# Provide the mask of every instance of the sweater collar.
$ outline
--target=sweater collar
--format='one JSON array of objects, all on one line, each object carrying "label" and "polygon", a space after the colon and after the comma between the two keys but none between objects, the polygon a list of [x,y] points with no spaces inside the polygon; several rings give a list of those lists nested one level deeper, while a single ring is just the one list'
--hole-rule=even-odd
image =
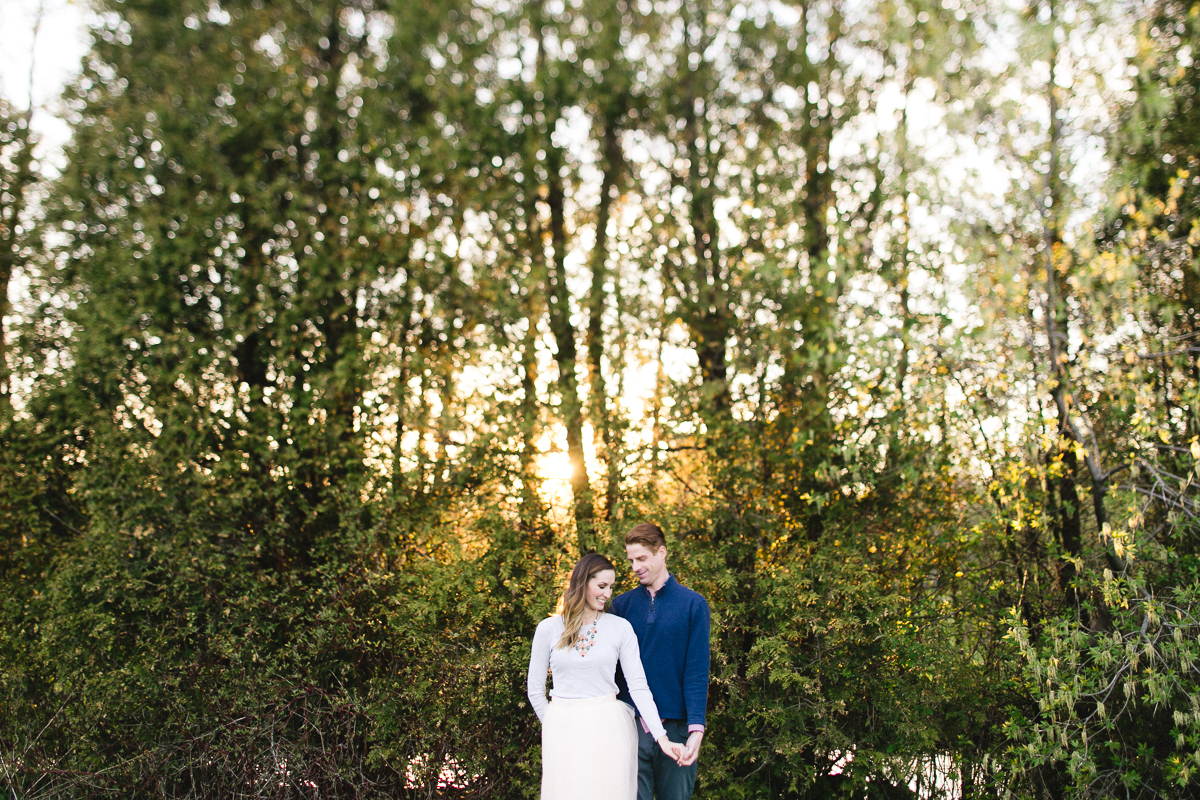
[{"label": "sweater collar", "polygon": [[657,592],[652,594],[648,586],[640,586],[646,593],[648,597],[656,598],[660,597],[667,592],[669,587],[675,582],[672,574],[668,572],[668,576],[662,587]]}]

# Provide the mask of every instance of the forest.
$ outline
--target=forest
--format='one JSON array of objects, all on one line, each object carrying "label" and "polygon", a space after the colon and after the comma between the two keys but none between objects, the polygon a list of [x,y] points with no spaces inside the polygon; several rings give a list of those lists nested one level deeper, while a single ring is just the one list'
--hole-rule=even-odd
[{"label": "forest", "polygon": [[697,798],[1189,798],[1200,785],[1200,284],[1200,3],[1177,0],[94,0],[90,50],[59,104],[72,133],[60,166],[43,157],[21,97],[0,99],[0,789],[11,798],[536,798],[541,731],[523,690],[531,640],[581,553],[623,558],[623,533],[645,520],[667,531],[671,571],[712,605],[712,671]]}]

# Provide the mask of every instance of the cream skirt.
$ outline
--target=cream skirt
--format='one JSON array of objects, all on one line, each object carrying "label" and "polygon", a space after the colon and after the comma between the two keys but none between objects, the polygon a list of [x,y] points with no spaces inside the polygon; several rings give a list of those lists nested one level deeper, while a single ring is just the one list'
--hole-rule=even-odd
[{"label": "cream skirt", "polygon": [[541,800],[635,800],[637,791],[638,741],[632,709],[612,695],[584,699],[553,698],[547,707],[542,732],[542,769]]}]

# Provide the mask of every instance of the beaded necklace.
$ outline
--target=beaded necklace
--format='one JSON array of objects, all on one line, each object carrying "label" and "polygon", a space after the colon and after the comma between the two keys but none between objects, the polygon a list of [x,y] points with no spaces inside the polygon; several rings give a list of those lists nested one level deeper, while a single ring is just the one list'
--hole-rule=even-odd
[{"label": "beaded necklace", "polygon": [[603,612],[595,618],[587,629],[581,629],[574,645],[573,649],[579,652],[581,657],[585,657],[588,651],[594,647],[597,634],[597,623]]}]

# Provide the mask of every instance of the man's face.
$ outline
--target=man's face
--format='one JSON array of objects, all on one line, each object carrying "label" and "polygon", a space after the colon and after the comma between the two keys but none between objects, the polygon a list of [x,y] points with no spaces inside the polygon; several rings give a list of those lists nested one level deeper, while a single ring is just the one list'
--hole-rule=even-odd
[{"label": "man's face", "polygon": [[632,569],[641,585],[648,586],[653,586],[663,577],[666,570],[666,563],[667,551],[665,547],[659,547],[654,553],[642,544],[635,543],[626,546],[626,553]]}]

